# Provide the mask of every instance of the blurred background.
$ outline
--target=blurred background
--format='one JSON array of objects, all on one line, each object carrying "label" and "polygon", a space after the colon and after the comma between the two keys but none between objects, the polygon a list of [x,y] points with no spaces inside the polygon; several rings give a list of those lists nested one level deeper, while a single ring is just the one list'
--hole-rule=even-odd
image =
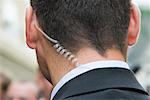
[{"label": "blurred background", "polygon": [[28,0],[0,0],[0,73],[1,71],[4,73],[8,74],[9,77],[14,80],[24,79],[25,80],[30,80],[34,79],[35,74],[37,66],[34,51],[31,50],[26,46],[25,41],[25,10],[29,3]]},{"label": "blurred background", "polygon": [[[24,22],[25,16],[25,10],[28,5],[29,5],[29,1],[27,0],[0,0],[0,72],[4,73],[13,80],[33,80],[35,79],[38,66],[35,55],[34,51],[28,48],[25,43],[25,20]],[[136,76],[145,89],[150,90],[150,0],[135,0],[139,6],[141,11],[142,16],[141,31],[141,35],[139,41],[135,47],[130,48],[128,55],[128,61],[131,68],[136,74]]]}]

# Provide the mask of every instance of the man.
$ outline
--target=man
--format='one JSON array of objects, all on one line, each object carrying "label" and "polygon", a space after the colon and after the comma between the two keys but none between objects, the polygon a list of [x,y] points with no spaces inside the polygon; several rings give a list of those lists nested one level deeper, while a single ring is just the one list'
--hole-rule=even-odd
[{"label": "man", "polygon": [[11,83],[9,87],[8,86],[8,90],[6,94],[6,100],[39,100],[39,90],[37,86],[34,82],[22,81],[17,81],[19,82],[15,82]]},{"label": "man", "polygon": [[31,48],[36,50],[37,58],[41,70],[43,74],[49,81],[54,87],[51,94],[51,100],[149,100],[148,95],[135,78],[132,72],[125,61],[127,60],[127,52],[128,46],[131,46],[136,43],[139,34],[140,28],[140,15],[136,6],[129,0],[31,0],[31,7],[27,8],[26,21],[26,29],[27,45]]}]

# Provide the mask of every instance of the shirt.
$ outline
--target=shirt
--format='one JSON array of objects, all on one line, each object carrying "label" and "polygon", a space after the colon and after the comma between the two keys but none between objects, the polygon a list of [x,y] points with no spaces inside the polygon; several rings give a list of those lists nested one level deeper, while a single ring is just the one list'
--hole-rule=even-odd
[{"label": "shirt", "polygon": [[127,63],[122,61],[112,60],[108,60],[110,61],[98,61],[85,64],[81,65],[80,65],[69,72],[58,82],[52,91],[51,95],[51,99],[49,100],[52,100],[61,87],[70,80],[82,74],[95,69],[104,68],[121,68],[130,69]]}]

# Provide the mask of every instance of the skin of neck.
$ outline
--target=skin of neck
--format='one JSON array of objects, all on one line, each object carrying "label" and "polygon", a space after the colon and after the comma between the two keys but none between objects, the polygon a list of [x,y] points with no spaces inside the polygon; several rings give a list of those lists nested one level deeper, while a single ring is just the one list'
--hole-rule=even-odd
[{"label": "skin of neck", "polygon": [[[49,72],[50,73],[53,86],[54,86],[60,81],[63,76],[64,76],[73,69],[77,67],[61,55],[56,52],[56,50],[54,50],[49,54],[47,54],[51,56],[47,56],[46,61],[48,66]],[[78,59],[79,64],[84,64],[97,61],[103,61],[112,60],[127,61],[124,59],[126,59],[120,51],[116,49],[111,49],[107,50],[105,56],[101,56],[97,51],[91,48],[82,48],[84,49],[80,49],[78,53],[77,52],[76,56]]]}]

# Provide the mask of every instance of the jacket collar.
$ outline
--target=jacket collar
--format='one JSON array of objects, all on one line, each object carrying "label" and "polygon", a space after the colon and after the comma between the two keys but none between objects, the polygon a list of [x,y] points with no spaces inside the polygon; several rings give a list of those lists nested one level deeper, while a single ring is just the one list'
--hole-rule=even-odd
[{"label": "jacket collar", "polygon": [[75,95],[77,95],[85,93],[97,91],[101,91],[107,89],[128,89],[137,90],[141,93],[145,94],[149,95],[148,94],[142,87],[138,82],[135,77],[133,73],[129,70],[121,68],[104,68],[102,69],[95,69],[80,75],[74,78],[65,84],[57,93],[54,98],[54,100],[57,99],[55,100],[61,99]]}]

